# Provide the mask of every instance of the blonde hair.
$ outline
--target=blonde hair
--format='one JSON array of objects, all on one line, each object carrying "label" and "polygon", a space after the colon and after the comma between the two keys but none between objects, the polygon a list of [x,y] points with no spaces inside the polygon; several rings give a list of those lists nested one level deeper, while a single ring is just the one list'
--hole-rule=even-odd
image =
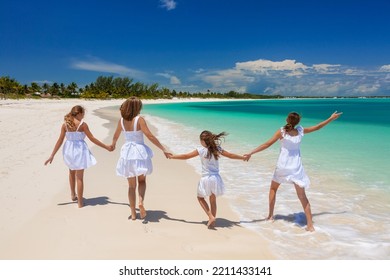
[{"label": "blonde hair", "polygon": [[65,125],[67,126],[68,130],[72,130],[72,131],[77,129],[76,126],[74,122],[74,117],[81,113],[85,113],[85,109],[81,106],[79,105],[75,105],[77,106],[72,107],[71,111],[67,114],[64,117]]},{"label": "blonde hair", "polygon": [[133,96],[124,101],[120,107],[120,110],[122,118],[128,121],[130,121],[139,114],[142,108],[142,101],[136,97]]},{"label": "blonde hair", "polygon": [[301,117],[298,113],[294,112],[290,112],[286,119],[287,124],[284,127],[285,131],[287,132],[295,128],[296,125],[299,124]]},{"label": "blonde hair", "polygon": [[221,139],[223,139],[227,134],[228,133],[222,132],[218,134],[213,134],[212,132],[205,130],[200,135],[200,140],[204,141],[208,150],[207,158],[211,159],[212,155],[217,161],[220,155],[220,151],[218,147],[221,143]]}]

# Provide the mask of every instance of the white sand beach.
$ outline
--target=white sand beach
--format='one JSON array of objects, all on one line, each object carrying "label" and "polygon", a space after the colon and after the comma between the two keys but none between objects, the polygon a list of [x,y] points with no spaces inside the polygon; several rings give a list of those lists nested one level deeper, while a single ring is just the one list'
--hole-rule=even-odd
[{"label": "white sand beach", "polygon": [[[85,207],[79,209],[76,203],[71,201],[68,180],[68,171],[62,159],[61,149],[57,154],[52,164],[44,167],[44,162],[49,156],[58,137],[64,115],[75,105],[80,104],[86,108],[85,120],[94,136],[107,144],[111,143],[114,127],[120,116],[100,109],[98,117],[95,110],[110,106],[120,105],[123,100],[91,101],[77,100],[0,100],[0,126],[1,130],[0,161],[0,259],[5,260],[185,260],[268,260],[275,259],[261,236],[241,226],[238,217],[231,209],[223,197],[218,199],[217,230],[208,230],[205,224],[206,216],[197,201],[195,189],[199,176],[192,167],[183,161],[167,160],[159,149],[148,142],[155,154],[153,159],[154,171],[147,179],[147,186],[145,206],[148,212],[146,224],[139,219],[135,221],[128,220],[129,210],[127,196],[127,181],[115,174],[115,167],[122,142],[118,142],[117,149],[110,153],[86,140],[97,160],[98,164],[85,171],[84,180]],[[152,124],[148,123],[151,129],[155,131]]]}]

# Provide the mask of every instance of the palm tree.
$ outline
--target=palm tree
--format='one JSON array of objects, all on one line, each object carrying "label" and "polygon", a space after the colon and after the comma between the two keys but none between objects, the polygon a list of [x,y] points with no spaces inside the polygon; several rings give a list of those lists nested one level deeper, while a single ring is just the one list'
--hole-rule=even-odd
[{"label": "palm tree", "polygon": [[39,86],[39,84],[35,82],[32,82],[30,85],[30,91],[33,93],[39,92],[39,94],[41,90],[41,86]]},{"label": "palm tree", "polygon": [[110,95],[114,92],[113,80],[113,76],[106,77],[104,76],[99,76],[96,80],[94,84],[95,88],[97,92],[95,92],[100,94],[102,93],[106,93]]},{"label": "palm tree", "polygon": [[77,93],[78,85],[74,82],[70,83],[67,87],[67,92],[69,96],[72,96],[77,94],[78,92]]},{"label": "palm tree", "polygon": [[46,83],[45,82],[42,86],[43,91],[46,95],[48,93],[49,89],[49,85]]},{"label": "palm tree", "polygon": [[50,88],[52,95],[59,95],[60,91],[60,87],[57,82],[54,82]]},{"label": "palm tree", "polygon": [[61,96],[65,96],[66,94],[66,88],[64,84],[65,83],[61,83],[60,86],[60,91],[59,92]]},{"label": "palm tree", "polygon": [[0,77],[0,93],[4,94],[4,97],[12,95],[18,95],[18,94],[23,92],[23,86],[18,82],[14,79],[9,77],[10,76],[6,76],[4,77]]},{"label": "palm tree", "polygon": [[158,94],[158,84],[156,83],[153,84],[148,87],[150,88],[147,88],[147,92],[146,95],[153,98],[157,98],[159,97]]},{"label": "palm tree", "polygon": [[114,97],[119,97],[124,98],[130,96],[132,87],[132,83],[133,79],[126,77],[122,78],[118,77],[113,80],[114,93]]}]

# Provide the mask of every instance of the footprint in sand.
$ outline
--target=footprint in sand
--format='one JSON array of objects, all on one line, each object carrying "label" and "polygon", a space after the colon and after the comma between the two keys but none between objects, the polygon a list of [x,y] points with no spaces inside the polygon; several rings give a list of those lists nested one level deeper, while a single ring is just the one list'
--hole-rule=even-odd
[{"label": "footprint in sand", "polygon": [[149,228],[151,227],[145,226],[144,227],[144,232],[147,233],[152,233],[152,229]]}]

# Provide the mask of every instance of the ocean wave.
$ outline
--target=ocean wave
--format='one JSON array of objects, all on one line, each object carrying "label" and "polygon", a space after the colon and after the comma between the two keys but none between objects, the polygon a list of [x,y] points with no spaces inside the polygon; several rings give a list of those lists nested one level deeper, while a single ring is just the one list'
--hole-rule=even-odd
[{"label": "ocean wave", "polygon": [[[304,230],[306,223],[306,218],[295,191],[293,185],[283,185],[279,188],[275,208],[275,222],[264,221],[268,213],[268,193],[278,149],[274,148],[252,156],[249,162],[239,162],[222,158],[220,165],[221,175],[225,183],[227,191],[225,196],[232,208],[238,215],[243,226],[257,233],[268,240],[277,257],[281,259],[390,259],[390,238],[388,234],[390,230],[390,204],[388,193],[382,189],[372,187],[381,181],[371,184],[368,189],[356,184],[356,176],[353,169],[344,168],[342,173],[327,170],[314,159],[307,158],[308,166],[306,170],[310,177],[312,184],[307,194],[312,206],[313,217],[316,233],[309,233]],[[177,122],[154,116],[147,116],[147,120],[151,122],[157,129],[159,139],[174,153],[186,153],[199,146],[199,129]],[[253,148],[253,144],[246,142],[232,142],[227,138],[223,145],[225,149],[235,153],[244,153]],[[197,173],[201,174],[201,167],[197,158],[187,161]]]}]

